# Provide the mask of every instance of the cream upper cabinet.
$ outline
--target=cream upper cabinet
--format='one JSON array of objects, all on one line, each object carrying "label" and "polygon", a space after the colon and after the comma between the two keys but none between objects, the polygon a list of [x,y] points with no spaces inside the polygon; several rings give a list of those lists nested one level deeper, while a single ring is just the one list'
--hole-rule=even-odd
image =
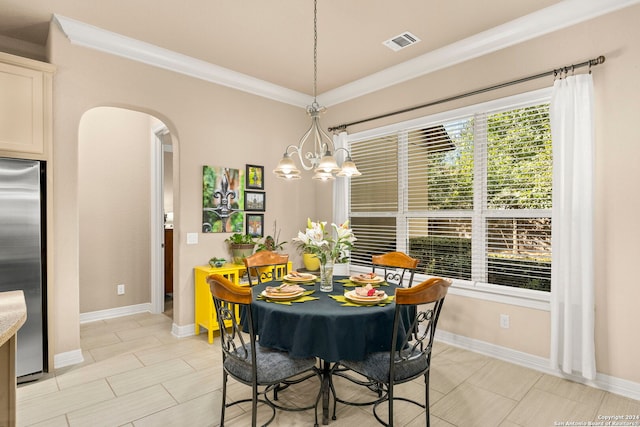
[{"label": "cream upper cabinet", "polygon": [[0,52],[0,157],[21,157],[39,159],[47,159],[50,149],[52,129],[52,77],[55,67],[49,64]]}]

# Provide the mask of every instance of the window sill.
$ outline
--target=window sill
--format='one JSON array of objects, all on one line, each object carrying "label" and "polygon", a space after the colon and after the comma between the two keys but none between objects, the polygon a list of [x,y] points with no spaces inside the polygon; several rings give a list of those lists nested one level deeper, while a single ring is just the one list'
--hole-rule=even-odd
[{"label": "window sill", "polygon": [[[550,293],[546,292],[517,288],[512,288],[484,283],[459,280],[454,279],[453,283],[449,290],[450,294],[489,301],[545,311],[550,311]],[[351,265],[350,272],[355,273],[370,272],[371,270],[365,267]],[[431,277],[421,274],[416,274],[414,278],[414,283],[419,283]]]},{"label": "window sill", "polygon": [[[454,280],[449,292],[450,294],[500,303],[540,310],[545,311],[550,311],[550,293],[528,289],[514,288],[483,283],[458,280]],[[414,283],[418,280],[424,280],[430,276],[416,275],[414,279]]]}]

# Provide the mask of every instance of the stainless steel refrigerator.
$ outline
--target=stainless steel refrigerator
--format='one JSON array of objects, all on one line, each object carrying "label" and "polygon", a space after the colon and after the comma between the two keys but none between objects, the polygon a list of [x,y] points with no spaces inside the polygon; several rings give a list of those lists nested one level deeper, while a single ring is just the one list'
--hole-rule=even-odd
[{"label": "stainless steel refrigerator", "polygon": [[31,160],[0,158],[0,292],[21,289],[24,293],[27,307],[27,320],[19,330],[17,336],[16,374],[20,383],[38,378],[46,369],[46,271],[45,192],[45,163]]}]

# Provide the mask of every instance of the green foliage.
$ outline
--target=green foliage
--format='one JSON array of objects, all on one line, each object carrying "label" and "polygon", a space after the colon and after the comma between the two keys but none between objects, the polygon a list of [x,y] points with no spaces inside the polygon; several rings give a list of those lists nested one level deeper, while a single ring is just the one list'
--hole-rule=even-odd
[{"label": "green foliage", "polygon": [[[213,196],[215,191],[217,178],[215,169],[205,166],[203,168],[203,181],[202,204],[203,208],[214,208],[213,202],[214,198]],[[203,211],[203,224],[210,224],[211,226],[210,232],[220,232],[222,224],[221,224],[220,220],[216,214],[212,212]]]},{"label": "green foliage", "polygon": [[488,282],[494,284],[549,292],[551,287],[551,279],[550,277],[551,261],[543,261],[520,259],[510,259],[493,256],[488,258]]},{"label": "green foliage", "polygon": [[[472,213],[477,214],[490,234],[487,239],[492,248],[486,251],[486,276],[479,279],[494,284],[542,290],[550,290],[550,228],[546,212],[537,217],[518,220],[507,219],[513,226],[500,228],[503,224],[489,216],[485,216],[486,210],[551,210],[552,180],[552,149],[548,104],[538,105],[462,118],[444,124],[447,136],[433,142],[416,132],[409,134],[406,189],[408,211],[395,205],[397,197],[396,190],[372,192],[369,187],[352,185],[352,202],[356,196],[357,212],[386,211],[399,217],[406,215],[410,230],[409,249],[410,255],[420,259],[419,269],[422,273],[468,280],[472,280],[472,267],[471,226],[466,224]],[[388,137],[386,146],[375,140],[387,156],[398,149],[398,140]],[[368,246],[356,250],[360,262],[369,262]],[[368,155],[372,164],[379,168],[380,160],[373,155]],[[387,178],[393,190],[399,187],[397,180]],[[382,244],[374,240],[371,245],[377,252]],[[484,153],[486,148],[485,158],[476,157],[476,153]],[[485,191],[481,198],[473,191]],[[389,237],[395,245],[395,234]],[[490,239],[500,239],[499,245]],[[473,182],[480,178],[484,182]],[[380,186],[374,179],[373,185]],[[380,230],[372,226],[370,230]]]},{"label": "green foliage", "polygon": [[[551,208],[552,158],[551,133],[548,118],[548,105],[539,105],[492,114],[487,117],[487,133],[486,137],[487,149],[487,188],[488,206],[492,209],[547,209]],[[427,175],[426,190],[429,210],[473,209],[473,196],[474,158],[474,119],[469,119],[461,122],[449,124],[452,129],[449,134],[456,147],[451,151],[435,151],[428,155],[426,169],[433,172]]]},{"label": "green foliage", "polygon": [[231,244],[256,244],[256,242],[255,238],[250,235],[239,233],[234,233],[226,239],[224,240],[227,242]]},{"label": "green foliage", "polygon": [[277,227],[277,221],[274,221],[273,231],[273,235],[268,235],[264,238],[263,242],[259,242],[255,252],[266,250],[273,251],[279,251],[283,250],[284,246],[287,242],[286,241],[280,242],[279,239],[280,235],[280,231]]},{"label": "green foliage", "polygon": [[[436,276],[448,277],[466,280],[471,280],[471,240],[467,238],[457,238],[432,236],[412,238],[409,241],[409,255],[419,259],[418,272]],[[488,283],[499,285],[545,291],[550,291],[551,283],[550,276],[551,262],[547,260],[541,260],[517,258],[493,254],[488,259]]]},{"label": "green foliage", "polygon": [[457,238],[433,236],[426,236],[409,239],[409,255],[420,260],[418,267],[418,272],[436,276],[448,277],[467,280],[471,280],[471,240],[467,238]]},{"label": "green foliage", "polygon": [[548,117],[548,105],[538,105],[490,115],[488,119],[488,163],[487,167],[488,177],[488,206],[493,209],[551,209],[552,159],[551,132]]}]

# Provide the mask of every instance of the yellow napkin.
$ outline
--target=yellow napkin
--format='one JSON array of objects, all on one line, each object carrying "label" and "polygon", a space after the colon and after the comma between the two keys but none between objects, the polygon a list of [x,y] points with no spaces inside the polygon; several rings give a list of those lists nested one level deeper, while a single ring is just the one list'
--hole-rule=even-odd
[{"label": "yellow napkin", "polygon": [[356,306],[360,307],[371,306],[384,306],[390,303],[395,299],[395,295],[389,296],[383,301],[377,304],[360,304],[349,301],[344,295],[330,295],[330,297],[337,301],[341,303],[342,306]]},{"label": "yellow napkin", "polygon": [[256,298],[264,301],[287,305],[291,305],[292,302],[305,302],[320,299],[317,297],[313,297],[309,296],[316,291],[314,290],[310,290],[304,292],[301,296],[295,299],[285,301],[269,299],[261,294]]},{"label": "yellow napkin", "polygon": [[[365,284],[359,283],[354,282],[347,278],[348,279],[342,279],[337,281],[344,284],[344,287],[355,287],[366,286]],[[381,286],[388,286],[390,285],[386,282],[381,282],[377,283],[373,283],[372,286],[374,288]]]}]

